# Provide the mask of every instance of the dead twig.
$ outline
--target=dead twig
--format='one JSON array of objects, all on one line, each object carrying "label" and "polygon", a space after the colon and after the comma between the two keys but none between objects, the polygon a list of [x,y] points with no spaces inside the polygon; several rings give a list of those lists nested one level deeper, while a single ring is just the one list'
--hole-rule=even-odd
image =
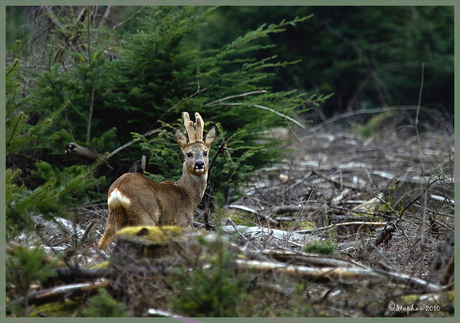
[{"label": "dead twig", "polygon": [[279,221],[277,221],[262,213],[258,211],[242,205],[229,205],[231,206],[227,206],[232,209],[236,209],[251,213],[252,213],[259,217],[263,218],[271,223],[275,224],[279,224]]},{"label": "dead twig", "polygon": [[235,95],[230,96],[220,99],[216,100],[206,104],[205,107],[208,106],[218,105],[220,103],[224,101],[236,98],[238,98],[250,95],[258,94],[262,94],[268,92],[265,90],[256,90],[258,91],[253,91]]},{"label": "dead twig", "polygon": [[305,129],[307,128],[298,121],[292,118],[273,109],[263,106],[254,104],[238,103],[218,103],[211,106],[218,105],[233,106],[237,106],[254,107],[261,109],[269,111],[278,115],[294,123],[303,129]]},{"label": "dead twig", "polygon": [[145,9],[145,7],[142,7],[132,15],[123,21],[119,23],[112,27],[112,30],[114,30],[120,27],[132,19]]},{"label": "dead twig", "polygon": [[359,221],[356,221],[352,222],[347,222],[332,224],[328,226],[324,227],[318,228],[312,231],[317,231],[328,230],[342,226],[346,226],[357,225],[361,226],[366,225],[381,226],[385,226],[389,224],[385,222],[373,222]]}]

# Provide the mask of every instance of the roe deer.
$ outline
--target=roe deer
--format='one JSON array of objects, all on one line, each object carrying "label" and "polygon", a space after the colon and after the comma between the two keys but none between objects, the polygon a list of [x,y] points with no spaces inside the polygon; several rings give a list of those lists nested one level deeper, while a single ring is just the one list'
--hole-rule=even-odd
[{"label": "roe deer", "polygon": [[199,113],[195,113],[196,124],[195,122],[196,132],[188,113],[184,112],[184,124],[189,138],[178,128],[175,133],[175,138],[185,157],[182,176],[177,182],[165,181],[159,183],[151,180],[141,174],[133,173],[127,173],[118,178],[109,188],[108,197],[108,203],[109,213],[104,233],[98,244],[99,249],[106,250],[115,237],[116,231],[126,226],[147,225],[168,225],[189,226],[192,220],[194,212],[204,195],[207,183],[209,162],[208,157],[209,149],[216,139],[216,131],[214,126],[203,138],[203,129],[204,123]]}]

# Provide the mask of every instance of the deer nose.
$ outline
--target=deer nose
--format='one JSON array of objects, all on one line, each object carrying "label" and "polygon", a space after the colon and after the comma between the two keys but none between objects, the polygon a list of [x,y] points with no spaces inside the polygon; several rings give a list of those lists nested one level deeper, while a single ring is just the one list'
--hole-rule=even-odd
[{"label": "deer nose", "polygon": [[195,168],[204,168],[204,162],[202,161],[197,161],[195,164]]},{"label": "deer nose", "polygon": [[204,169],[205,165],[203,161],[197,161],[195,164],[195,169]]}]

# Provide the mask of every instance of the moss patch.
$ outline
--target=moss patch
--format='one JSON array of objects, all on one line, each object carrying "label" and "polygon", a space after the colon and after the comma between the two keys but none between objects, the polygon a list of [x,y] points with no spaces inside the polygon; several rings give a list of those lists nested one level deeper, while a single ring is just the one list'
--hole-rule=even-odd
[{"label": "moss patch", "polygon": [[303,251],[309,253],[314,253],[318,254],[331,255],[335,254],[336,246],[337,248],[337,243],[335,243],[330,240],[325,240],[327,241],[313,241],[309,242],[304,246]]},{"label": "moss patch", "polygon": [[310,221],[299,221],[297,224],[297,229],[300,230],[315,230],[316,228],[316,224]]},{"label": "moss patch", "polygon": [[[133,227],[127,227],[122,229],[117,232],[117,234],[120,240],[132,241],[143,245],[164,245],[170,241],[174,241],[178,242],[187,240],[187,237],[183,236],[184,231],[192,231],[183,227],[175,226],[135,226]],[[198,230],[192,230],[194,231],[201,232]]]},{"label": "moss patch", "polygon": [[39,317],[43,316],[48,317],[73,317],[77,313],[79,313],[83,306],[83,302],[75,300],[67,300],[64,302],[54,302],[42,305],[37,307],[33,307],[33,308],[29,316],[32,317]]},{"label": "moss patch", "polygon": [[91,269],[108,269],[109,267],[109,261],[105,261],[103,262],[102,262],[91,267]]}]

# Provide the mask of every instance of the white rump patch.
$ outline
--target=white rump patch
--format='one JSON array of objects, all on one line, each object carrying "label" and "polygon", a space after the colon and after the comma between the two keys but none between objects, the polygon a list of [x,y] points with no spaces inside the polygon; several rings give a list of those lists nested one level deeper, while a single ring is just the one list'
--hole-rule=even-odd
[{"label": "white rump patch", "polygon": [[108,205],[112,207],[121,206],[124,208],[129,206],[131,202],[129,198],[123,195],[118,189],[114,189],[108,198]]}]

